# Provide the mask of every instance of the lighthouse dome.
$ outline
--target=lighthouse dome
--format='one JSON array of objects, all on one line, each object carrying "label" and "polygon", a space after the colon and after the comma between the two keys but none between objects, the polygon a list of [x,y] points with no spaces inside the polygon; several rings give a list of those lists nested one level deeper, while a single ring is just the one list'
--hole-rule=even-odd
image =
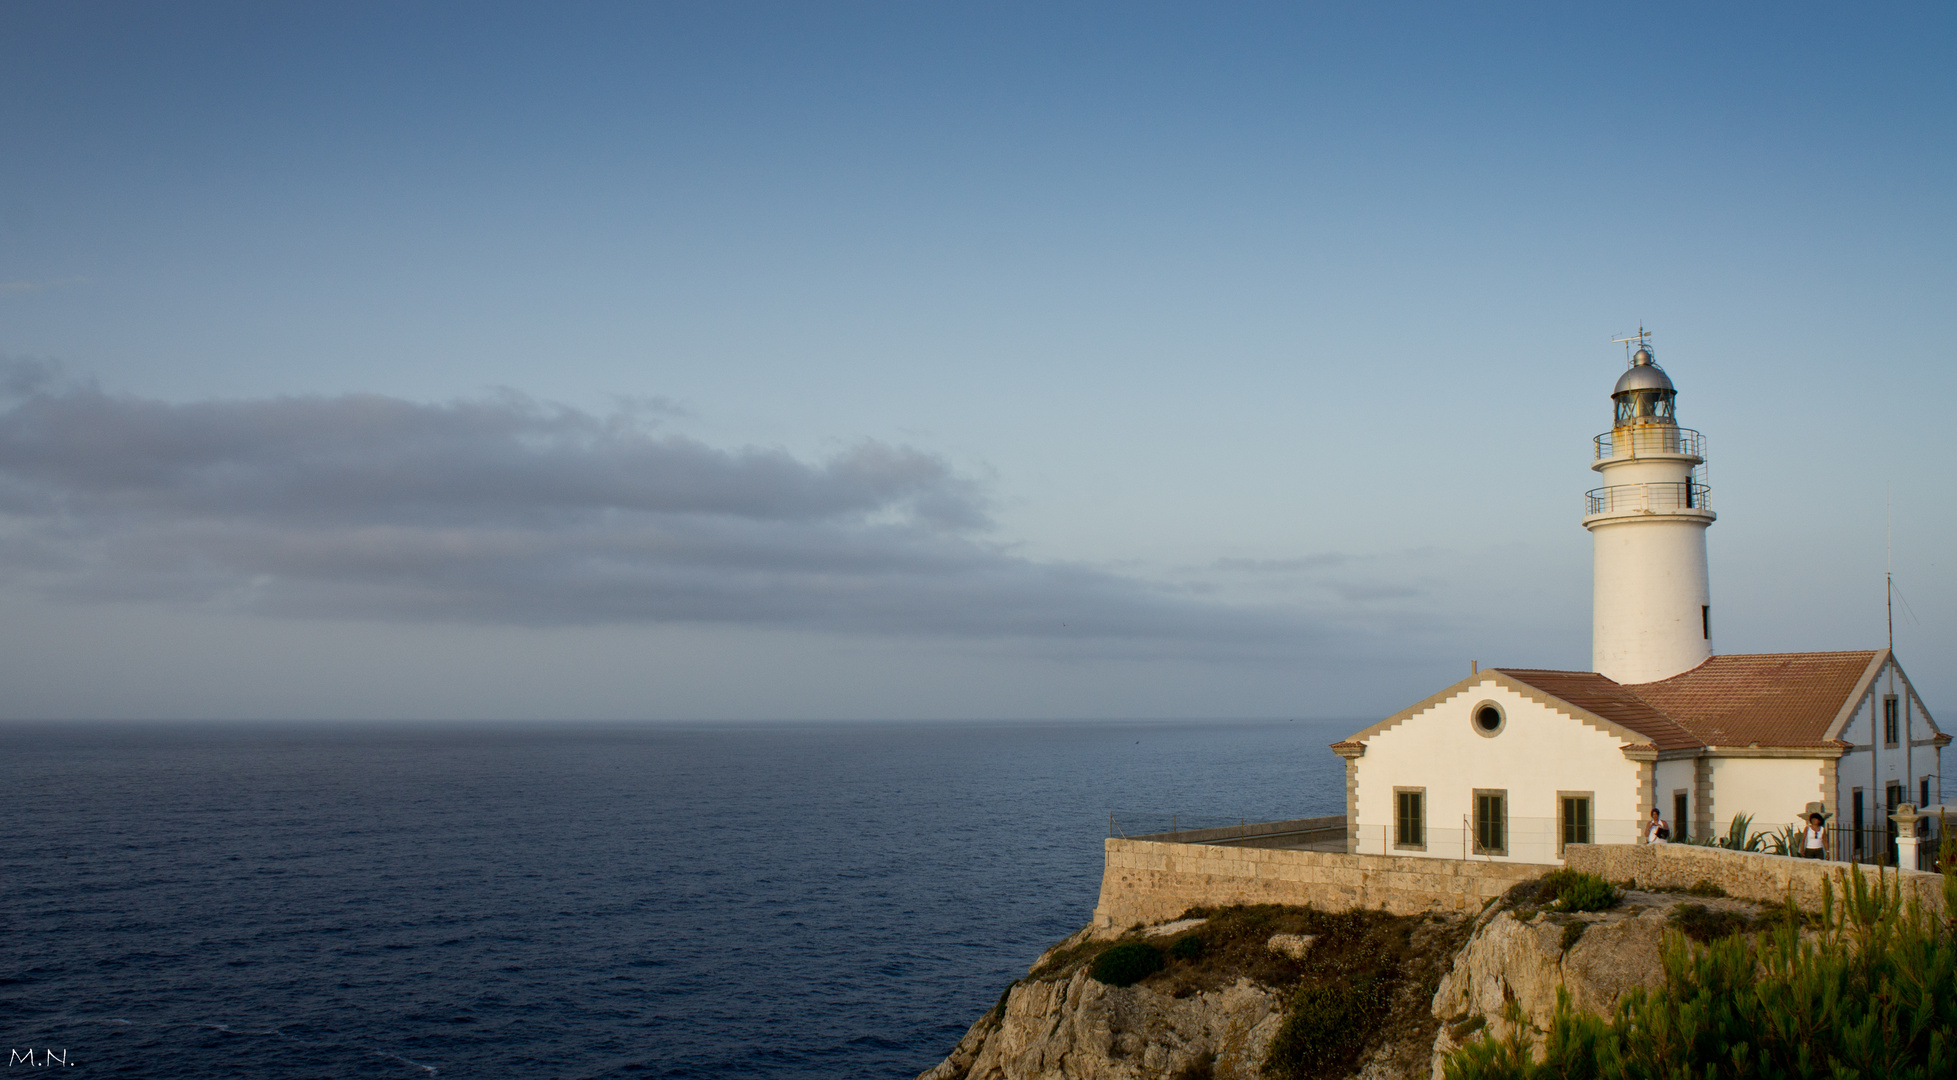
[{"label": "lighthouse dome", "polygon": [[1675,388],[1667,375],[1655,363],[1648,348],[1639,348],[1633,359],[1633,365],[1623,373],[1612,391],[1613,396],[1629,391],[1654,390],[1674,392]]}]

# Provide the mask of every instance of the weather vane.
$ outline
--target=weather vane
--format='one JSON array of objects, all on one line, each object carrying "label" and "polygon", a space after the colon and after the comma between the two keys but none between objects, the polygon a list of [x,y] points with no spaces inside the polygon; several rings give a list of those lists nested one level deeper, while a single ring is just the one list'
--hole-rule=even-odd
[{"label": "weather vane", "polygon": [[1627,365],[1631,362],[1631,343],[1635,342],[1641,347],[1645,346],[1648,339],[1651,335],[1650,331],[1644,329],[1641,323],[1636,336],[1621,337],[1612,339],[1613,343],[1624,343],[1626,347]]}]

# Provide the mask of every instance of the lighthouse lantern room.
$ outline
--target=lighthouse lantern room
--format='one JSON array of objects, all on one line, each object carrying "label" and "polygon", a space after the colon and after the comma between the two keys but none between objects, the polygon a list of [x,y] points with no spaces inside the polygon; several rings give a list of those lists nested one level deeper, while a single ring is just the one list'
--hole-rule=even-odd
[{"label": "lighthouse lantern room", "polygon": [[1655,681],[1692,669],[1713,654],[1705,529],[1716,519],[1703,478],[1704,446],[1700,432],[1676,426],[1676,388],[1654,357],[1647,331],[1625,342],[1637,346],[1613,390],[1613,430],[1594,439],[1592,466],[1607,484],[1588,492],[1584,523],[1594,540],[1593,670],[1623,684]]}]

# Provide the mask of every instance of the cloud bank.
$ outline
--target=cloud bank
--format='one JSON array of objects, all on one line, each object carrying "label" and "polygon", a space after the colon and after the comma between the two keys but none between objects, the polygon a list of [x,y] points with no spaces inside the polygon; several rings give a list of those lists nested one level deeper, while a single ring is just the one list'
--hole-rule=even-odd
[{"label": "cloud bank", "polygon": [[1025,559],[992,538],[984,491],[936,455],[870,441],[815,462],[773,448],[724,449],[660,430],[644,408],[603,416],[506,392],[433,405],[365,393],[176,403],[108,392],[34,364],[13,363],[0,378],[0,577],[57,598],[206,604],[275,615],[542,626],[620,623],[715,623],[875,634],[1171,643],[1230,653],[1293,650],[1318,634],[1308,622],[1282,610],[1205,602],[1180,589],[1083,566]]}]

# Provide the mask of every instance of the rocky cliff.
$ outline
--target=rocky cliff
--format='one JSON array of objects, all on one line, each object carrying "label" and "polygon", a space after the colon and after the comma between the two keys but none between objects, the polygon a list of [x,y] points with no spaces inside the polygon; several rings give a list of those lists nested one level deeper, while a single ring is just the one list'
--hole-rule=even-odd
[{"label": "rocky cliff", "polygon": [[1748,901],[1634,890],[1624,891],[1617,905],[1602,911],[1565,914],[1536,908],[1526,886],[1513,891],[1481,916],[1434,994],[1433,1013],[1442,1022],[1434,1043],[1431,1077],[1441,1080],[1443,1058],[1458,1046],[1489,1033],[1501,1039],[1520,1026],[1527,1042],[1538,1048],[1557,1007],[1558,989],[1568,991],[1574,1009],[1609,1017],[1621,996],[1634,987],[1659,988],[1664,982],[1662,951],[1666,933],[1687,926],[1694,935],[1732,933],[1752,926],[1773,910]]},{"label": "rocky cliff", "polygon": [[1230,986],[1178,998],[1147,986],[1111,987],[1094,980],[1084,967],[1063,979],[1025,981],[1012,987],[1002,1004],[975,1024],[945,1062],[921,1075],[920,1080],[1137,1080],[1176,1077],[1254,1078],[1281,1021],[1283,1003],[1276,991],[1241,978]]},{"label": "rocky cliff", "polygon": [[[1100,938],[1086,930],[1051,950],[979,1020],[944,1061],[918,1080],[1246,1080],[1267,1076],[1357,1075],[1385,1080],[1426,1072],[1438,1025],[1429,1007],[1445,961],[1456,951],[1467,928],[1466,920],[1360,911],[1330,914],[1303,908],[1260,906],[1197,911],[1175,922]],[[1161,950],[1163,969],[1124,987],[1096,979],[1096,962],[1108,949],[1134,942]]]},{"label": "rocky cliff", "polygon": [[[1627,989],[1662,984],[1661,945],[1682,910],[1722,933],[1745,927],[1762,916],[1760,904],[1631,890],[1604,912],[1563,913],[1539,905],[1532,887],[1525,883],[1470,920],[1357,911],[1338,914],[1275,906],[1196,911],[1176,922],[1114,934],[1085,930],[1047,952],[922,1080],[1299,1080],[1309,1077],[1387,1080],[1440,1075],[1446,1053],[1485,1034],[1507,1035],[1518,1020],[1525,1038],[1537,1044],[1555,1011],[1558,988],[1568,991],[1576,1008],[1607,1016]],[[1096,961],[1109,949],[1133,941],[1160,949],[1162,968],[1126,986],[1095,978]]]}]

